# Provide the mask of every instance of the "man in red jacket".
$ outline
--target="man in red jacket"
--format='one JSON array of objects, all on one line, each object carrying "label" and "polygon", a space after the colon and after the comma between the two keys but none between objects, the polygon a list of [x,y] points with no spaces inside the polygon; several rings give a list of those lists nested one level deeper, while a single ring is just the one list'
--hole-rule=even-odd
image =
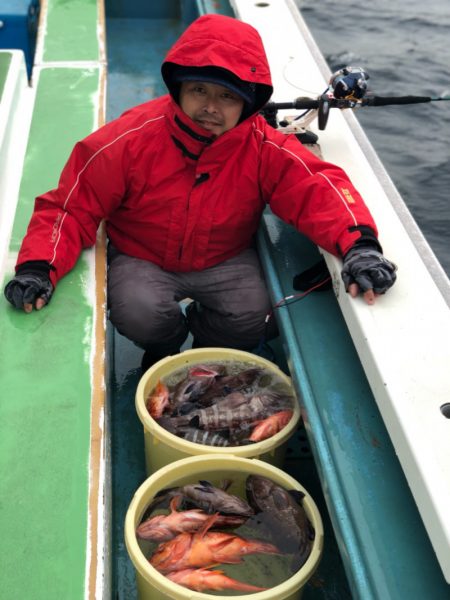
[{"label": "man in red jacket", "polygon": [[[82,249],[94,244],[99,223],[105,219],[108,238],[108,316],[118,331],[146,350],[143,367],[167,354],[177,352],[191,330],[196,346],[223,346],[250,350],[256,346],[262,335],[271,305],[253,241],[264,207],[269,204],[273,213],[309,237],[313,242],[344,260],[342,275],[347,289],[353,297],[362,292],[366,301],[372,304],[376,295],[384,293],[395,281],[395,266],[383,257],[374,222],[364,202],[343,170],[319,159],[303,147],[296,138],[276,131],[258,114],[273,92],[268,61],[258,32],[249,25],[229,17],[208,14],[196,20],[171,48],[161,69],[169,94],[133,108],[75,145],[56,189],[39,196],[17,259],[16,276],[6,285],[5,296],[16,307],[29,312],[48,303],[58,280],[73,267]],[[184,316],[179,301],[187,297],[194,300]],[[276,335],[274,323],[268,337]]]}]

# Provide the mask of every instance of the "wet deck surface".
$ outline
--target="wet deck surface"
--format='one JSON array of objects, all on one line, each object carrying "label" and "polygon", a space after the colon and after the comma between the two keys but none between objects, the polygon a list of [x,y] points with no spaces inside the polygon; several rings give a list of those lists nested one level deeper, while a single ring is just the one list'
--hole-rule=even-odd
[{"label": "wet deck surface", "polygon": [[167,93],[160,74],[160,67],[168,50],[182,32],[184,28],[179,20],[167,19],[143,19],[107,18],[106,25],[108,64],[107,107],[106,114],[107,121],[116,118],[126,109]]}]

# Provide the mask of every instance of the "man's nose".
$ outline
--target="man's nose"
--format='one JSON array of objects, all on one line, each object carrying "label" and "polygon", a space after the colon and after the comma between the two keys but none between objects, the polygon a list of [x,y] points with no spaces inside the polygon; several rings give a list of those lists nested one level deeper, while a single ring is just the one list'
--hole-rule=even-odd
[{"label": "man's nose", "polygon": [[205,99],[205,103],[203,109],[207,112],[216,112],[217,110],[217,102],[215,98],[213,97],[209,97]]}]

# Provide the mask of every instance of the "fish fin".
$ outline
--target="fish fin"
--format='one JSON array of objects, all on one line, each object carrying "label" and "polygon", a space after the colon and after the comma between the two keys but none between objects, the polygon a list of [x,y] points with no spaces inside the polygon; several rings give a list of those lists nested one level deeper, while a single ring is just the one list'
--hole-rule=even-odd
[{"label": "fish fin", "polygon": [[195,489],[207,494],[214,494],[214,487],[211,483],[201,480],[203,481],[199,481],[199,485],[195,485],[194,488]]},{"label": "fish fin", "polygon": [[177,512],[179,507],[180,507],[182,499],[182,495],[180,494],[178,495],[176,495],[171,499],[170,504],[169,506],[172,513]]},{"label": "fish fin", "polygon": [[234,558],[228,558],[225,560],[223,560],[224,563],[231,564],[238,564],[243,562],[244,561],[240,558],[236,558],[238,557]]},{"label": "fish fin", "polygon": [[203,526],[195,535],[197,537],[202,538],[213,525],[217,520],[219,516],[219,513],[215,513],[209,517],[205,522]]},{"label": "fish fin", "polygon": [[198,415],[194,415],[189,421],[189,426],[199,428],[200,422],[200,418]]},{"label": "fish fin", "polygon": [[215,509],[214,505],[211,503],[209,503],[205,506],[204,504],[204,512],[205,510],[206,514],[211,515],[215,513],[216,512]]},{"label": "fish fin", "polygon": [[[223,563],[216,562],[208,565],[197,570],[205,571],[209,573],[211,572],[210,569],[214,568],[221,565]],[[224,571],[220,570],[215,570],[214,573],[225,574]]]},{"label": "fish fin", "polygon": [[300,505],[302,505],[303,500],[305,496],[305,492],[304,494],[302,491],[294,489],[290,490],[288,490],[288,492],[296,502]]},{"label": "fish fin", "polygon": [[177,411],[177,415],[182,416],[184,416],[196,409],[196,404],[193,402],[185,402],[178,407]]},{"label": "fish fin", "polygon": [[212,483],[206,480],[199,480],[199,482],[202,486],[210,488],[212,488],[214,487]]},{"label": "fish fin", "polygon": [[173,420],[173,417],[166,415],[162,415],[161,417],[154,419],[158,425],[162,427],[171,433],[175,433],[176,431],[176,426]]},{"label": "fish fin", "polygon": [[[193,568],[198,574],[205,573],[211,573],[210,569],[221,565],[221,563],[213,563],[206,566],[199,567]],[[223,575],[226,575],[224,571],[223,570],[215,569],[214,572],[215,573]]]},{"label": "fish fin", "polygon": [[154,497],[155,499],[170,493],[178,489],[177,487],[172,487],[168,488],[165,488],[157,492]]},{"label": "fish fin", "polygon": [[220,487],[223,491],[227,491],[233,482],[233,480],[231,479],[224,479],[221,483]]},{"label": "fish fin", "polygon": [[176,487],[172,488],[168,488],[158,491],[155,495],[151,503],[147,507],[146,512],[149,513],[153,510],[159,505],[165,502],[170,498],[173,497],[174,493],[177,489]]},{"label": "fish fin", "polygon": [[[215,574],[227,576],[224,570],[220,569],[214,569],[214,572]],[[211,565],[210,565],[209,569],[206,569],[204,569],[210,572],[209,570],[210,569],[221,565],[221,563],[216,563]]]}]

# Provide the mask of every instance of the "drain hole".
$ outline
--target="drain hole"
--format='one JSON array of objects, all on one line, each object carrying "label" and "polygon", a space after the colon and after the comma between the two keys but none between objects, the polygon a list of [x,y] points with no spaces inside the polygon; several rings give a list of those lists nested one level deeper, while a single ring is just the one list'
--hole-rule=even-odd
[{"label": "drain hole", "polygon": [[444,403],[440,408],[441,412],[446,418],[450,419],[450,403]]}]

